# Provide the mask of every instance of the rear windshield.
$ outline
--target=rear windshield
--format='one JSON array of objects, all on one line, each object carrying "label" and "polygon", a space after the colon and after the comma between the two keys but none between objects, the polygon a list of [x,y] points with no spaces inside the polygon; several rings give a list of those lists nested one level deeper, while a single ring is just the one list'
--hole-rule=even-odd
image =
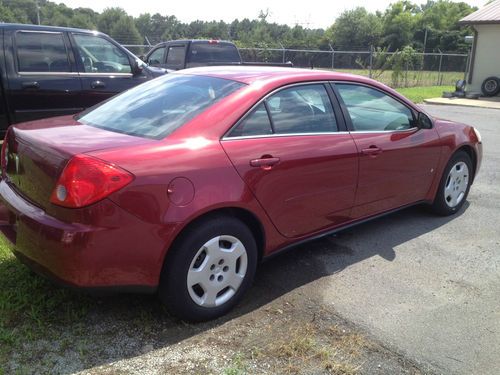
[{"label": "rear windshield", "polygon": [[81,113],[75,118],[84,124],[116,132],[156,139],[163,138],[219,101],[245,85],[238,82],[217,78],[201,76],[178,74],[169,74],[140,85],[112,98],[104,103]]},{"label": "rear windshield", "polygon": [[204,63],[219,62],[238,63],[241,59],[237,49],[234,45],[223,43],[192,43],[190,47],[190,51],[188,54],[188,63]]}]

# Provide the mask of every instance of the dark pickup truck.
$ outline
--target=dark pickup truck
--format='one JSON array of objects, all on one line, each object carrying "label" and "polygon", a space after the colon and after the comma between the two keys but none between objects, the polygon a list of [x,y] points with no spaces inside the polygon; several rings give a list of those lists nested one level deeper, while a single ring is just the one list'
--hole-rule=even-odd
[{"label": "dark pickup truck", "polygon": [[161,67],[170,70],[177,70],[202,66],[219,65],[254,65],[277,66],[292,66],[292,63],[272,63],[250,62],[243,62],[237,47],[232,42],[215,40],[175,40],[160,43],[153,47],[151,51],[142,59],[149,65],[155,67]]},{"label": "dark pickup truck", "polygon": [[98,32],[86,30],[45,26],[17,24],[0,24],[0,135],[2,139],[9,124],[48,117],[76,113],[129,88],[165,73],[165,70],[147,66],[137,57],[106,35]]}]

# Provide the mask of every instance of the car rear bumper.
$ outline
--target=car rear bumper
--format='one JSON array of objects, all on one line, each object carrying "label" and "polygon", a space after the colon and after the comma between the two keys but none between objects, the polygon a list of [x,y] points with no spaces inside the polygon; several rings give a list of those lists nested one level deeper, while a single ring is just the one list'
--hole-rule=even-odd
[{"label": "car rear bumper", "polygon": [[[145,230],[144,223],[134,217],[125,213],[112,202],[100,202],[98,209],[111,211],[119,218],[122,225],[113,227],[85,225],[76,223],[67,223],[50,216],[42,209],[30,203],[17,193],[2,179],[0,185],[0,230],[14,245],[14,254],[34,271],[43,275],[62,285],[92,290],[112,289],[117,291],[154,292],[157,286],[161,267],[161,248],[157,246],[140,253],[137,241],[132,239],[138,235],[137,231]],[[115,218],[111,216],[107,222],[112,222]]]}]

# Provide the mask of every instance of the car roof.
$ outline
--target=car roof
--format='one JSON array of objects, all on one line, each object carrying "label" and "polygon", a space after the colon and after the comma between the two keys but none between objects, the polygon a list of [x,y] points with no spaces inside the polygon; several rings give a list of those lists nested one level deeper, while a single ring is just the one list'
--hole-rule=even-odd
[{"label": "car roof", "polygon": [[91,30],[74,28],[66,27],[53,26],[37,25],[30,24],[10,23],[0,23],[0,29],[12,29],[17,30],[22,29],[22,30],[45,31],[69,31],[85,33],[104,35],[103,33],[96,31]]},{"label": "car roof", "polygon": [[366,77],[352,74],[328,70],[310,69],[287,67],[265,66],[237,65],[235,66],[208,66],[181,70],[170,74],[185,74],[205,76],[231,80],[243,83],[254,87],[265,88],[268,90],[290,84],[317,81],[341,81],[358,83],[368,85],[382,90],[389,93],[394,97],[407,104],[417,111],[419,110],[416,105],[396,91],[382,83]]},{"label": "car roof", "polygon": [[377,82],[368,78],[351,74],[325,70],[307,69],[287,67],[265,66],[253,66],[245,65],[243,66],[216,66],[192,68],[179,71],[176,73],[184,74],[205,75],[224,79],[228,79],[248,84],[269,82],[277,80],[281,81],[298,82],[312,80],[346,80],[381,85]]}]

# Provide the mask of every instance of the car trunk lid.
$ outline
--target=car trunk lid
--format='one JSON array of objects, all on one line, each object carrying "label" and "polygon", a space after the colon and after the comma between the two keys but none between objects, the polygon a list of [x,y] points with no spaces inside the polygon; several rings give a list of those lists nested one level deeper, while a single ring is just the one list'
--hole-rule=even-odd
[{"label": "car trunk lid", "polygon": [[15,125],[9,129],[6,138],[6,152],[2,176],[17,192],[32,203],[45,209],[49,204],[50,196],[63,169],[69,160],[75,155],[88,153],[94,151],[141,144],[154,141],[147,139],[113,132],[84,125],[76,121],[70,116]]}]

